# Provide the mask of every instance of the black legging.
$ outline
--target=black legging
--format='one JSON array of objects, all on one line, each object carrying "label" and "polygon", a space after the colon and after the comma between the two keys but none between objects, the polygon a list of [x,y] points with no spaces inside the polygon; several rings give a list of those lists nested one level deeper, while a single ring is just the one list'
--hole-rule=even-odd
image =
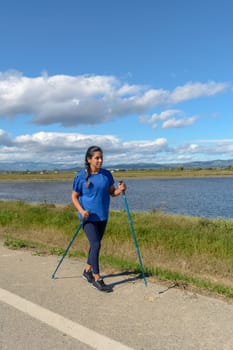
[{"label": "black legging", "polygon": [[99,254],[101,246],[101,241],[106,227],[107,221],[96,221],[94,222],[87,222],[83,224],[83,228],[86,235],[89,241],[90,245],[90,247],[88,255],[87,264],[92,266],[92,270],[94,274],[99,274]]}]

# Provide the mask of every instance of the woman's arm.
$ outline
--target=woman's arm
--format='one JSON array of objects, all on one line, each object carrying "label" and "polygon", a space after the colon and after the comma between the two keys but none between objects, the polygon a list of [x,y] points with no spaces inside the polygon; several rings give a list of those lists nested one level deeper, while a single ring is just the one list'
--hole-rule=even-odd
[{"label": "woman's arm", "polygon": [[127,188],[125,184],[126,183],[123,183],[122,181],[118,183],[118,187],[116,189],[114,185],[110,186],[110,187],[109,191],[111,196],[114,197],[118,196],[123,193],[126,189]]},{"label": "woman's arm", "polygon": [[87,219],[89,217],[90,213],[88,211],[84,210],[80,203],[79,198],[79,193],[74,191],[72,191],[71,199],[73,204],[77,210],[81,215],[84,218],[82,219]]}]

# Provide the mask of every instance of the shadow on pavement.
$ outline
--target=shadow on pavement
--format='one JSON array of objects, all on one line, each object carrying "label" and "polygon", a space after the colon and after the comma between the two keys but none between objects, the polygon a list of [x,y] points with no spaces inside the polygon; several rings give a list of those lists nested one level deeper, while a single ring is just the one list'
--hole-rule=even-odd
[{"label": "shadow on pavement", "polygon": [[116,282],[113,282],[109,284],[108,285],[113,288],[117,285],[121,285],[122,284],[131,282],[135,282],[138,280],[143,278],[141,274],[137,274],[133,272],[128,271],[124,271],[124,272],[109,274],[108,274],[101,276],[105,279],[109,278],[113,278],[116,277],[116,278],[120,277],[129,276],[134,276],[132,277],[124,278],[121,280],[118,279]]}]

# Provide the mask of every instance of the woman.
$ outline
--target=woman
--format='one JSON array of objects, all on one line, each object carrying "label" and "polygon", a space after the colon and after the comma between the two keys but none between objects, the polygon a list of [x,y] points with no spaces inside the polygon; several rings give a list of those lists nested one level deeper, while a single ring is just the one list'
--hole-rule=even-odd
[{"label": "woman", "polygon": [[100,276],[99,265],[99,254],[101,246],[101,241],[105,231],[109,214],[110,196],[114,197],[119,196],[122,192],[126,190],[126,185],[122,182],[118,183],[118,188],[115,188],[113,176],[110,171],[102,168],[103,160],[103,153],[101,148],[97,146],[92,146],[87,149],[85,157],[85,170],[80,171],[74,178],[72,196],[72,201],[79,214],[79,218],[83,221],[83,229],[90,243],[90,247],[86,266],[83,273],[83,278],[92,284],[96,288],[101,291],[107,292],[111,291],[110,286],[106,285]]}]

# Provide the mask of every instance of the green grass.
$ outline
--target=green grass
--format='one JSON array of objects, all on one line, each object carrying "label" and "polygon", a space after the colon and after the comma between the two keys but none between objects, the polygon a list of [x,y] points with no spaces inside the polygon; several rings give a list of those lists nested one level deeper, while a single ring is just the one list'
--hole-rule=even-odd
[{"label": "green grass", "polygon": [[[130,169],[126,170],[114,171],[113,174],[116,179],[143,178],[183,177],[202,177],[225,176],[233,176],[233,167],[230,167],[224,168],[185,168],[181,167],[168,169]],[[52,171],[36,172],[27,172],[13,171],[11,172],[0,172],[0,181],[49,181],[68,180],[72,181],[77,171],[68,171],[56,172]]]},{"label": "green grass", "polygon": [[[172,280],[180,284],[185,283],[201,289],[233,298],[233,220],[211,219],[170,215],[156,211],[145,213],[131,213],[135,232],[140,250],[145,271],[149,275],[157,279],[167,281]],[[76,212],[72,206],[58,206],[46,204],[35,205],[19,201],[15,202],[9,202],[1,201],[0,206],[0,236],[4,239],[7,246],[13,249],[32,249],[34,253],[62,255],[79,223]],[[110,267],[120,270],[130,270],[139,272],[140,268],[126,212],[111,211],[106,233],[103,240],[100,260],[102,267]],[[81,230],[78,236],[71,248],[68,255],[85,259],[88,248],[88,244],[84,234]]]}]

